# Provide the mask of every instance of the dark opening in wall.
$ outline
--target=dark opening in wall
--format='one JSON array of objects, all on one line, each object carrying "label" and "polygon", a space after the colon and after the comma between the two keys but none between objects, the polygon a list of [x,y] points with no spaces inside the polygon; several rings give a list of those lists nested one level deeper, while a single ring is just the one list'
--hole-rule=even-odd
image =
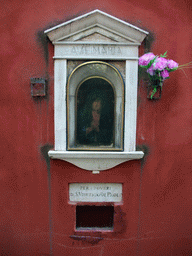
[{"label": "dark opening in wall", "polygon": [[77,206],[76,209],[76,229],[106,229],[111,230],[113,229],[114,217],[114,206],[94,206],[85,205],[81,206]]}]

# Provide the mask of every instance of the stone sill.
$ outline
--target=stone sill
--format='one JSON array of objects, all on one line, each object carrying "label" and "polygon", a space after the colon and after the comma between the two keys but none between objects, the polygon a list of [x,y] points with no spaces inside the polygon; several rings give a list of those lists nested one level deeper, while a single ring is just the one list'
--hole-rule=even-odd
[{"label": "stone sill", "polygon": [[92,171],[95,173],[97,173],[101,171],[109,169],[116,166],[121,163],[131,160],[134,160],[143,158],[144,154],[142,151],[124,152],[106,152],[98,151],[100,152],[94,151],[89,152],[85,151],[62,151],[50,150],[48,153],[49,157],[53,159],[57,159],[66,161],[71,163],[83,169],[87,170]]}]

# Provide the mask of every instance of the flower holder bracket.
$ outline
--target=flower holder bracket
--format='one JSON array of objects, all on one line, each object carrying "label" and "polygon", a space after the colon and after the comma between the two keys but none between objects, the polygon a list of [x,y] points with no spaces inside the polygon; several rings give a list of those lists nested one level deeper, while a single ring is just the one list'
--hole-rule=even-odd
[{"label": "flower holder bracket", "polygon": [[155,87],[151,85],[148,85],[147,88],[147,99],[152,100],[157,100],[161,99],[162,87],[160,86],[155,86]]}]

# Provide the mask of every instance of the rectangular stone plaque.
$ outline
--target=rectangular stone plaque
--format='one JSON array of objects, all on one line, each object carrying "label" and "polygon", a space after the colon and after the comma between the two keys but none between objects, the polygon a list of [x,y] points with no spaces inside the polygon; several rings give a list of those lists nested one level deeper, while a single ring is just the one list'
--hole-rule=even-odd
[{"label": "rectangular stone plaque", "polygon": [[55,45],[55,54],[54,58],[76,59],[81,58],[102,59],[104,58],[116,60],[114,59],[127,59],[131,58],[132,59],[138,59],[138,46],[136,45],[129,45],[129,47],[127,47],[127,45],[112,44],[114,45],[107,44],[103,45],[104,44],[71,44],[73,45],[68,44],[64,44],[60,45]]},{"label": "rectangular stone plaque", "polygon": [[69,184],[69,200],[72,202],[121,202],[122,200],[122,184],[120,183],[73,183]]}]

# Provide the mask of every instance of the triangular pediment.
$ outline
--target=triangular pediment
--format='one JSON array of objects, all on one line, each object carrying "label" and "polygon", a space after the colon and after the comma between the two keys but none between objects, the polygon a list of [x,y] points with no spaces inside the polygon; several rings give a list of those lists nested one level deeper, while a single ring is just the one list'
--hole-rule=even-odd
[{"label": "triangular pediment", "polygon": [[102,42],[107,43],[105,42],[118,43],[136,43],[140,44],[146,36],[148,32],[110,15],[98,10],[96,10],[68,21],[49,29],[45,31],[52,43],[73,42]]},{"label": "triangular pediment", "polygon": [[86,28],[82,31],[78,31],[72,35],[68,35],[56,41],[59,42],[64,42],[68,41],[73,42],[130,42],[134,43],[136,42],[131,39],[126,37],[110,31],[106,28],[100,27],[102,26],[94,25],[96,26]]}]

